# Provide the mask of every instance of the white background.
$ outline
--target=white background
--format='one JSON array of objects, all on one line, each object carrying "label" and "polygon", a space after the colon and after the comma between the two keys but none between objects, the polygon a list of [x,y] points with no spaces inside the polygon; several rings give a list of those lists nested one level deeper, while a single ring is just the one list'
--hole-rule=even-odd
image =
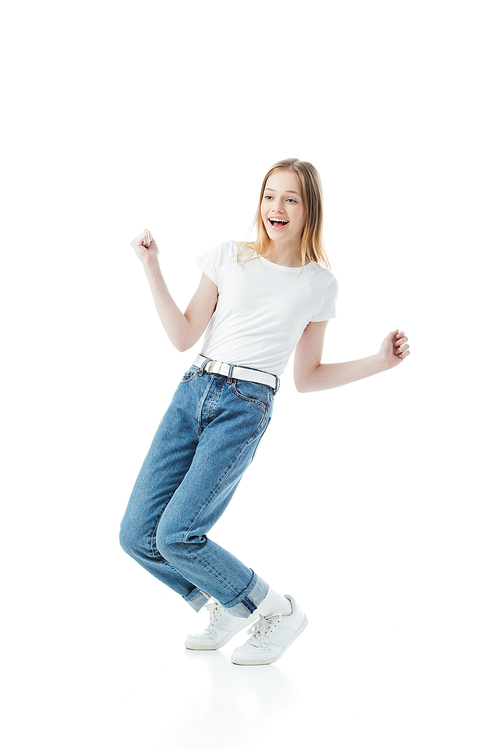
[{"label": "white background", "polygon": [[[2,10],[2,230],[3,430],[2,525],[3,675],[8,693],[2,725],[7,747],[248,747],[256,745],[457,749],[499,749],[499,560],[496,258],[499,248],[499,27],[495,2],[272,2],[48,2],[21,2]],[[211,534],[275,587],[298,598],[311,624],[278,664],[243,669],[230,664],[231,645],[216,653],[189,653],[183,646],[184,636],[205,626],[189,607],[125,555],[118,544],[119,526],[135,477],[176,384],[201,346],[180,355],[170,344],[156,315],[147,281],[129,241],[148,227],[159,244],[163,271],[175,300],[184,309],[201,275],[193,258],[223,240],[247,237],[263,176],[275,161],[292,156],[313,162],[322,176],[325,196],[325,237],[332,268],[340,284],[337,317],[328,326],[324,361],[346,361],[374,354],[389,331],[400,327],[408,332],[412,355],[394,370],[327,392],[301,395],[294,388],[290,361],[275,403],[273,422],[228,511]]]}]

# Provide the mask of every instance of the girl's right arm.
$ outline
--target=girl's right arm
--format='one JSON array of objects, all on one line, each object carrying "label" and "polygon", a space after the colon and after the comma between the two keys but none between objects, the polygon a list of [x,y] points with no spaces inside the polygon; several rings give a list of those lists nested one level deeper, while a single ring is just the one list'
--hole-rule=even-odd
[{"label": "girl's right arm", "polygon": [[218,292],[217,286],[203,273],[199,286],[183,315],[171,296],[161,272],[158,257],[159,252],[157,244],[148,231],[144,230],[142,234],[132,240],[131,244],[143,266],[152,292],[155,305],[161,321],[166,332],[173,345],[180,351],[186,351],[196,343],[208,325],[217,304]]}]

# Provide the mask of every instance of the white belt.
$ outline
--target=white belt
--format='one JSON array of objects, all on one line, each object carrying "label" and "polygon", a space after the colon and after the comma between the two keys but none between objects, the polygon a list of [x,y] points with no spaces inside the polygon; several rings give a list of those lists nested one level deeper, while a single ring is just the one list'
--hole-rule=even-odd
[{"label": "white belt", "polygon": [[198,355],[192,365],[201,368],[206,361],[205,371],[212,374],[219,374],[228,377],[232,368],[231,378],[238,379],[267,385],[276,390],[279,388],[279,377],[263,371],[234,365],[210,359],[202,355]]}]

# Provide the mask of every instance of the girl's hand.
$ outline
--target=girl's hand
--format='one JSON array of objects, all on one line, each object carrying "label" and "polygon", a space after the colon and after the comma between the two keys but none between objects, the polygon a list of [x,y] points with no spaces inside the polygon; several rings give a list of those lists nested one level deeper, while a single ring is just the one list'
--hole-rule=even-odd
[{"label": "girl's hand", "polygon": [[156,261],[158,259],[159,251],[156,241],[152,238],[151,234],[146,228],[141,234],[130,242],[131,245],[134,249],[140,261],[144,264]]},{"label": "girl's hand", "polygon": [[378,355],[383,359],[387,366],[388,370],[398,365],[405,358],[410,354],[408,340],[404,331],[400,331],[397,329],[389,333],[383,341]]}]

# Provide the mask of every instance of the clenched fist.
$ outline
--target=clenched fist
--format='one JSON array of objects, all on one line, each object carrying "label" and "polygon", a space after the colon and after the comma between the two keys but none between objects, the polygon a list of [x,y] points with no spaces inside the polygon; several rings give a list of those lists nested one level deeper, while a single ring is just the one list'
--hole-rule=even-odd
[{"label": "clenched fist", "polygon": [[379,353],[379,355],[383,357],[387,364],[387,370],[401,363],[410,353],[408,339],[405,332],[397,329],[388,334],[382,343]]},{"label": "clenched fist", "polygon": [[145,229],[139,236],[133,239],[130,243],[134,249],[140,261],[144,264],[156,261],[159,254],[159,249],[149,230]]}]

